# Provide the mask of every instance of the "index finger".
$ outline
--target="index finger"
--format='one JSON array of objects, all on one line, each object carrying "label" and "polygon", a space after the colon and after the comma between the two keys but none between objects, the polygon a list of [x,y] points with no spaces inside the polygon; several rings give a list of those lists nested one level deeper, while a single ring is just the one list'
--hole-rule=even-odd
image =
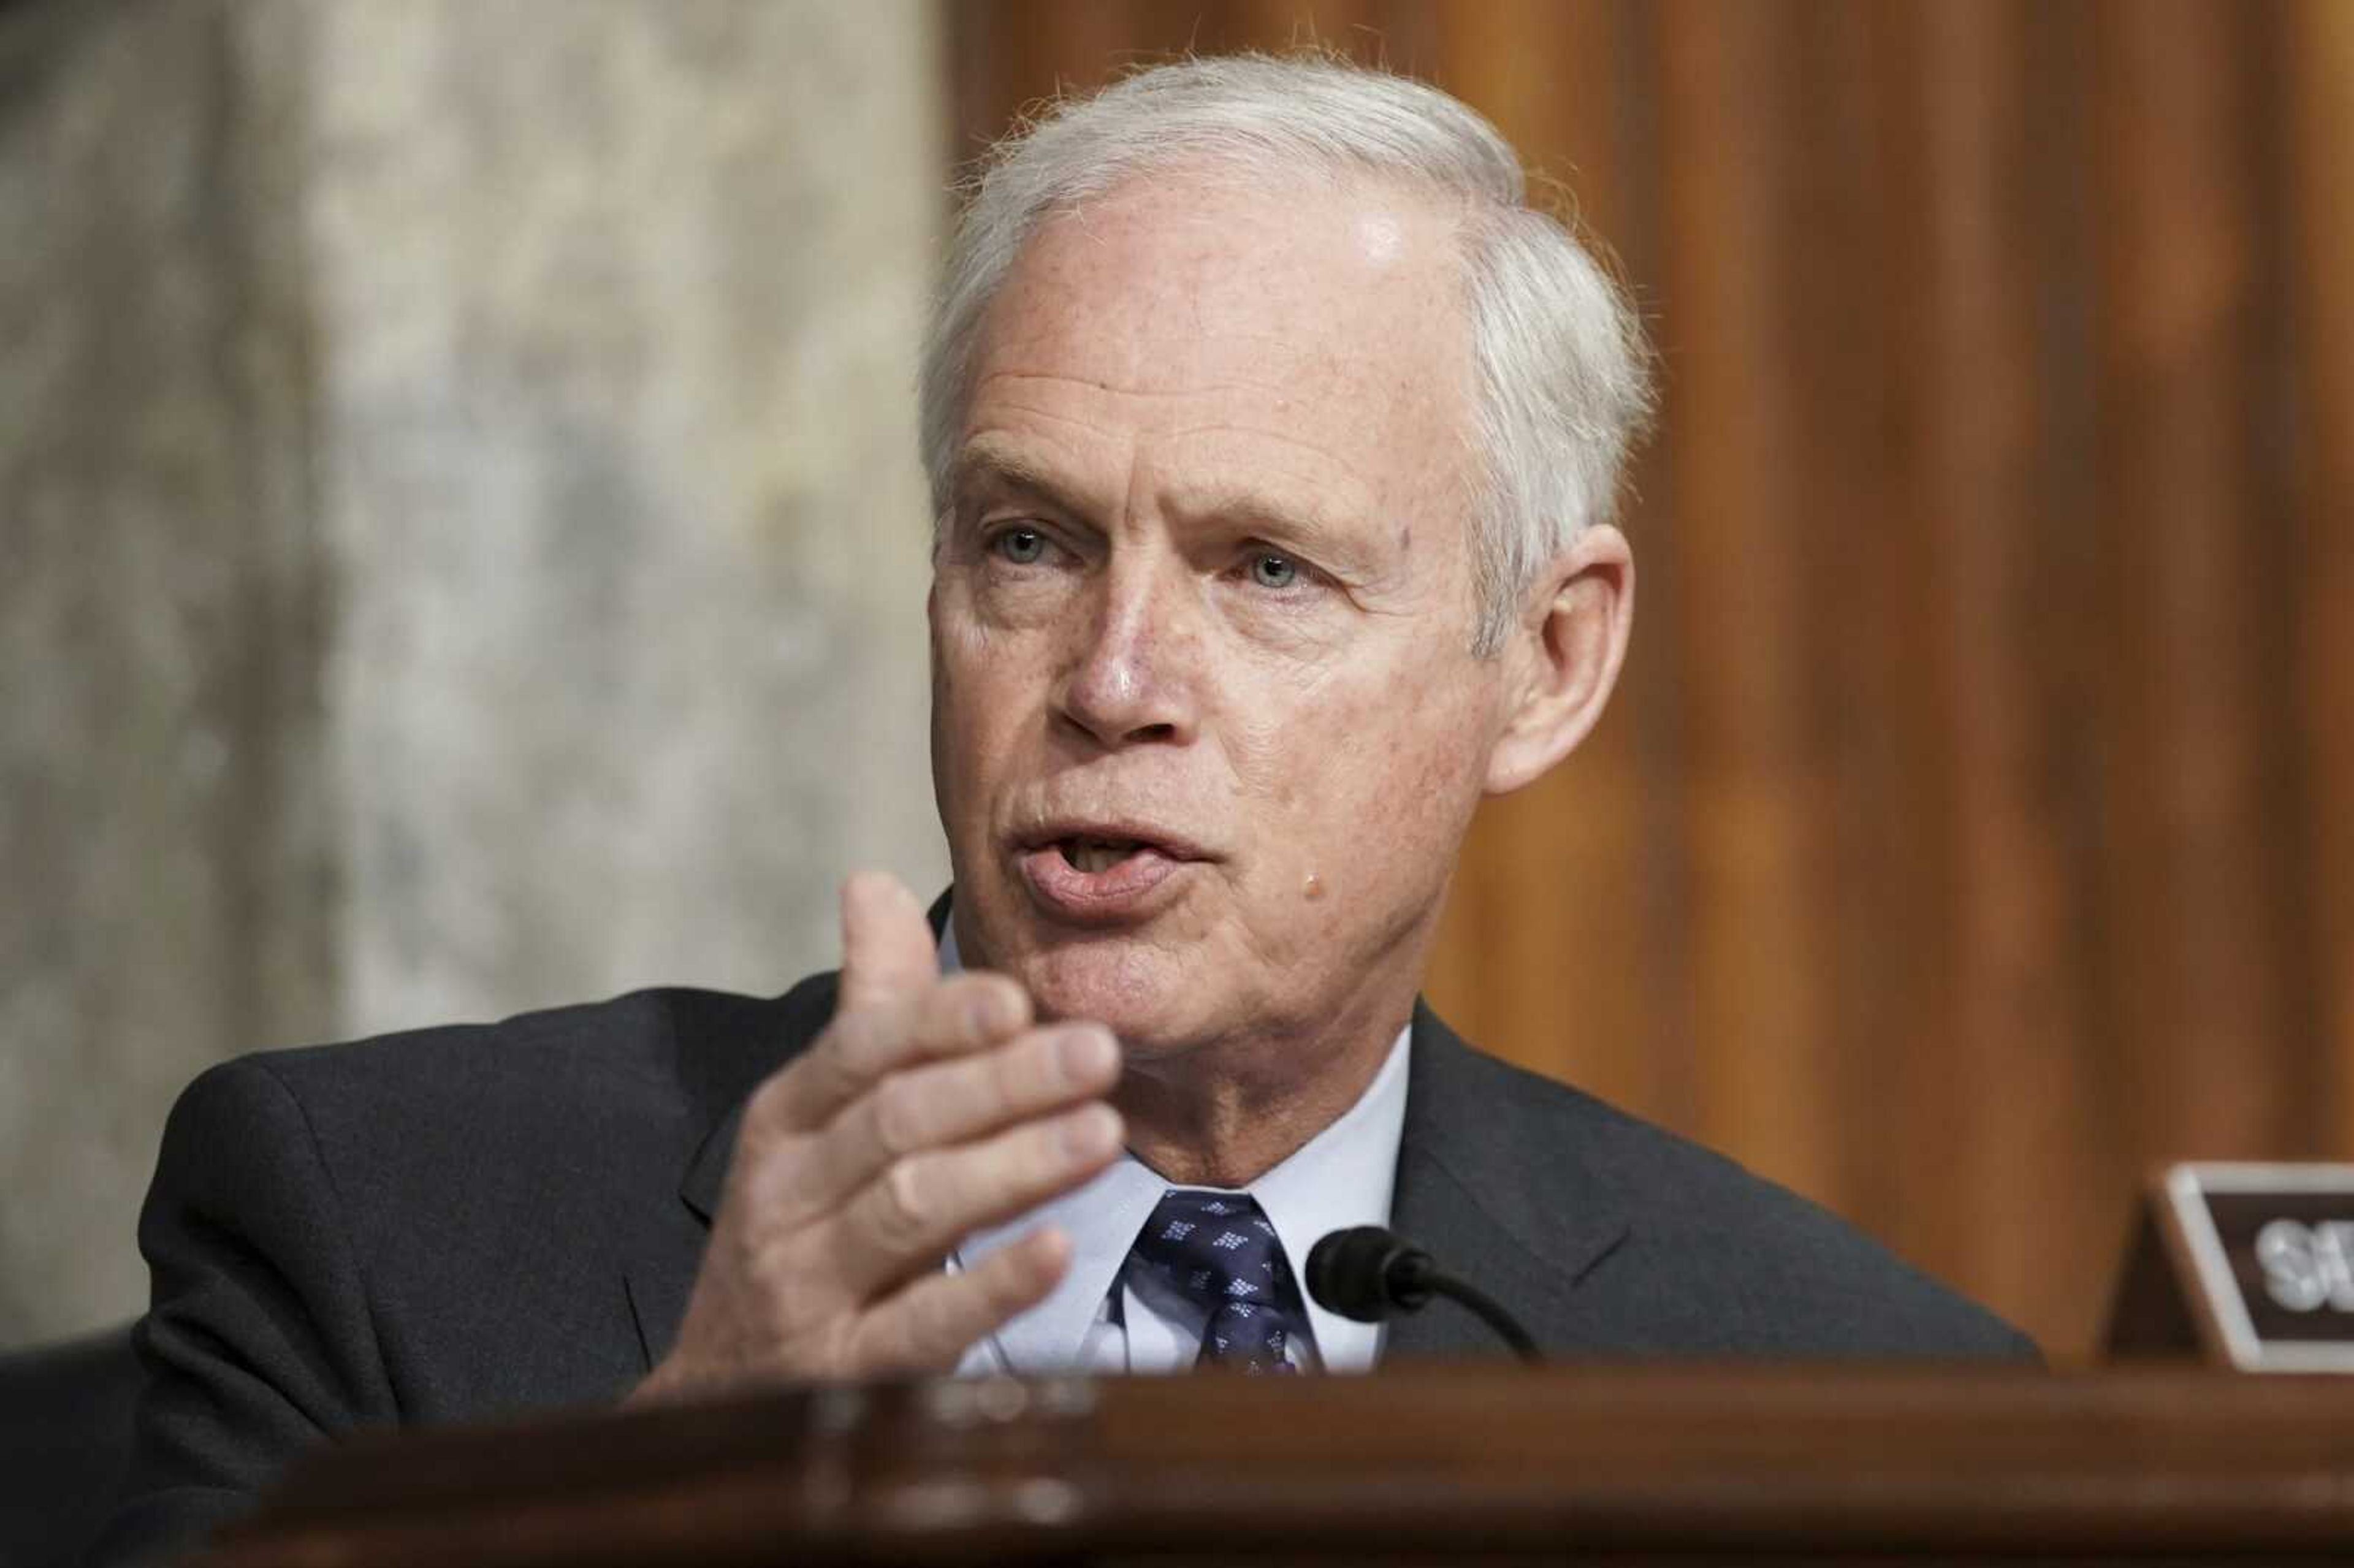
[{"label": "index finger", "polygon": [[1027,1028],[1033,1015],[1027,993],[1003,975],[966,970],[912,993],[854,1011],[841,1011],[811,1047],[781,1068],[756,1094],[752,1122],[789,1132],[816,1130],[896,1069],[990,1047]]},{"label": "index finger", "polygon": [[854,874],[842,885],[841,906],[843,954],[837,1011],[845,1012],[869,1007],[915,993],[939,980],[938,951],[922,906],[912,893],[893,874],[871,872]]}]

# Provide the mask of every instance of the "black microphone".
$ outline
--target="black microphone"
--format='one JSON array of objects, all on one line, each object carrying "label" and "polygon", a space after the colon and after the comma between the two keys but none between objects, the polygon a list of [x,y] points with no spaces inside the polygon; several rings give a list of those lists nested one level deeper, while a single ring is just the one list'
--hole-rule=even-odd
[{"label": "black microphone", "polygon": [[1535,1363],[1543,1359],[1535,1341],[1510,1313],[1484,1292],[1439,1268],[1429,1254],[1382,1226],[1358,1226],[1329,1233],[1313,1245],[1306,1262],[1307,1287],[1315,1300],[1328,1309],[1359,1322],[1379,1323],[1399,1314],[1419,1311],[1436,1294],[1455,1300],[1478,1316],[1525,1361]]}]

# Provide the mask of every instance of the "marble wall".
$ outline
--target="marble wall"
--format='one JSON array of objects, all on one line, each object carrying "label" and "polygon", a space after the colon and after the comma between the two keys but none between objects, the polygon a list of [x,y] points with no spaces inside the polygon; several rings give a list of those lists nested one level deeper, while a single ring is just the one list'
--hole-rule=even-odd
[{"label": "marble wall", "polygon": [[923,495],[913,456],[912,366],[943,204],[935,15],[917,0],[851,6],[756,0],[85,1],[0,6],[0,1347],[122,1319],[144,1294],[131,1230],[164,1109],[193,1072],[232,1053],[681,981],[771,991],[831,959],[833,883],[851,866],[889,866],[928,892],[945,874],[924,759]]}]

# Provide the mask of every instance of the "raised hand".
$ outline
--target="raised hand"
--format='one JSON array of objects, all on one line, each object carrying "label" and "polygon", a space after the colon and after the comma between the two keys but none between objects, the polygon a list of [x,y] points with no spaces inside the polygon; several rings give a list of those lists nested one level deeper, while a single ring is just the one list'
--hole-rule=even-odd
[{"label": "raised hand", "polygon": [[941,1260],[971,1230],[1007,1219],[1094,1176],[1119,1154],[1123,1128],[1103,1098],[1119,1076],[1119,1049],[1108,1029],[1086,1022],[1035,1027],[1029,996],[1006,977],[973,971],[942,980],[932,937],[917,900],[894,877],[858,875],[843,891],[843,965],[836,1015],[818,1042],[760,1086],[748,1103],[711,1238],[673,1349],[631,1396],[631,1403],[709,1395],[759,1381],[855,1379],[886,1372],[951,1369],[966,1348],[1046,1295],[1069,1266],[1068,1239],[1048,1228],[997,1251],[966,1272],[945,1273]]}]

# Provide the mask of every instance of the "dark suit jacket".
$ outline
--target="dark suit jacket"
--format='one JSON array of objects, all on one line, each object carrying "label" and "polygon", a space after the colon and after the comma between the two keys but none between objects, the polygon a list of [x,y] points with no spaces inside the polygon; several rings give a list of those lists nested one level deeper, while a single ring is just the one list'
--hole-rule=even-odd
[{"label": "dark suit jacket", "polygon": [[[299,1448],[367,1425],[475,1420],[535,1407],[608,1403],[632,1385],[667,1348],[684,1310],[748,1091],[818,1033],[833,1011],[835,977],[824,974],[772,1001],[673,989],[473,1026],[244,1058],[206,1072],[175,1107],[139,1233],[154,1275],[154,1305],[136,1335],[151,1374],[123,1509],[98,1553],[106,1562],[186,1540],[242,1507]],[[1715,1156],[1563,1086],[1477,1054],[1424,1009],[1416,1013],[1394,1223],[1517,1311],[1543,1347],[1562,1354],[1797,1355],[2033,1354],[2017,1332],[1915,1272],[1827,1213]],[[1390,1357],[1495,1353],[1486,1330],[1443,1303],[1393,1328]]]}]

